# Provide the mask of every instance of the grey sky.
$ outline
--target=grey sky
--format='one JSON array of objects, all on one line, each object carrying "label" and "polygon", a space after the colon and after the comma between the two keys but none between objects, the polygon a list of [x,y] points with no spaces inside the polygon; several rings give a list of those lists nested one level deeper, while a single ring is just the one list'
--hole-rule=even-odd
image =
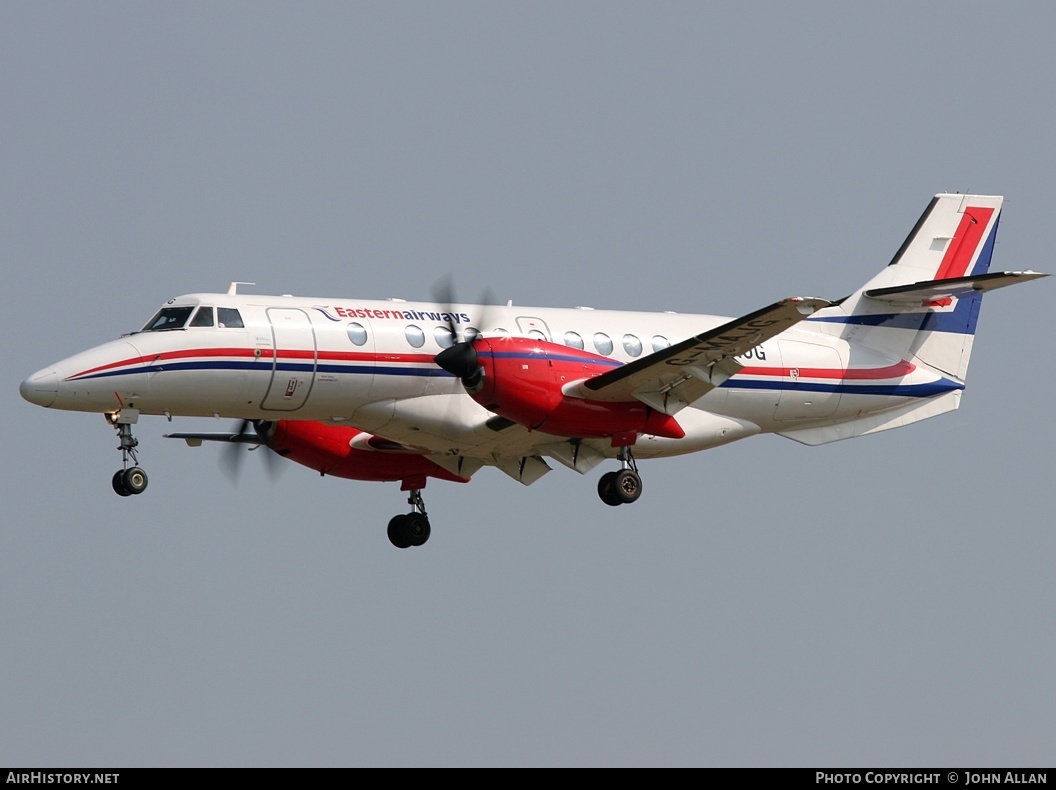
[{"label": "grey sky", "polygon": [[0,9],[0,256],[10,301],[2,317],[5,381],[0,536],[0,765],[60,766],[1052,766],[1056,736],[1054,527],[1051,278],[987,296],[961,410],[906,429],[814,449],[766,436],[696,455],[642,464],[645,492],[634,506],[609,509],[596,498],[597,472],[582,477],[560,466],[528,489],[489,469],[465,486],[432,481],[425,491],[434,534],[422,550],[396,551],[384,536],[388,517],[407,508],[398,486],[325,479],[293,465],[272,485],[259,458],[249,457],[237,487],[220,472],[218,447],[188,448],[163,432],[228,427],[210,421],[145,419],[137,429],[150,490],[122,500],[109,487],[121,457],[101,416],[49,412],[20,400],[18,382],[45,364],[138,327],[169,297],[252,280],[258,293],[418,299],[449,273],[466,301],[488,289],[519,304],[742,314],[786,296],[844,297],[887,262],[935,191],[1006,194],[994,268],[1056,271],[1051,254],[1056,9],[1045,3],[351,3],[0,2]]}]

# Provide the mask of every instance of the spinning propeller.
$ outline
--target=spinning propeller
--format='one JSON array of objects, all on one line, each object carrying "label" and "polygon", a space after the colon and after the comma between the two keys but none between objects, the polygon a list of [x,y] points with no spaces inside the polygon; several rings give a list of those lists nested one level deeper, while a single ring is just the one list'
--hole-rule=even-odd
[{"label": "spinning propeller", "polygon": [[[436,364],[442,369],[459,378],[465,387],[470,391],[480,383],[481,369],[473,342],[488,326],[484,312],[477,319],[479,330],[461,326],[456,320],[455,301],[451,277],[447,276],[433,287],[434,300],[443,307],[443,312],[448,315],[448,330],[453,341],[451,346],[441,351],[435,358]],[[485,292],[479,304],[483,307],[494,303],[494,297],[490,290]]]},{"label": "spinning propeller", "polygon": [[249,451],[257,451],[263,447],[264,452],[262,453],[269,478],[274,482],[280,470],[278,455],[267,448],[266,443],[273,429],[273,424],[265,420],[242,419],[237,425],[237,429],[226,440],[228,444],[220,458],[220,464],[226,475],[236,484],[241,474],[243,460],[246,454],[239,445],[250,445]]}]

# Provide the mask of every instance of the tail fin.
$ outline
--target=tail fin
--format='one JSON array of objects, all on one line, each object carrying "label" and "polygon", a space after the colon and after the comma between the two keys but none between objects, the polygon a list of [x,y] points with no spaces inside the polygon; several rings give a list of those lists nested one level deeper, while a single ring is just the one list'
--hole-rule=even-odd
[{"label": "tail fin", "polygon": [[967,370],[983,292],[1042,275],[1031,272],[989,274],[1003,197],[953,194],[936,194],[888,266],[857,291],[820,317],[822,321],[846,324],[840,334],[853,343],[930,368],[963,384]]}]

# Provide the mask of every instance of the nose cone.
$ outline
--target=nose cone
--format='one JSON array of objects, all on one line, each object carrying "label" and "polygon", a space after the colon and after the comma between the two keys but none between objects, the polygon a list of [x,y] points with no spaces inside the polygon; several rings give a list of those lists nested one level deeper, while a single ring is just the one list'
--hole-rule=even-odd
[{"label": "nose cone", "polygon": [[50,407],[58,395],[58,376],[55,370],[51,368],[46,368],[35,373],[23,381],[20,386],[20,393],[24,399],[31,403],[45,407]]}]

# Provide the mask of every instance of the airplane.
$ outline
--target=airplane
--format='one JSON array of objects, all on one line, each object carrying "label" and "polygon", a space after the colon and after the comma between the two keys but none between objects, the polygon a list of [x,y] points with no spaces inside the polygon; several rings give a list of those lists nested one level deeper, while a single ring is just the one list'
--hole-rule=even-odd
[{"label": "airplane", "polygon": [[811,446],[872,434],[947,413],[960,405],[983,293],[1048,275],[1030,271],[989,272],[1004,197],[943,192],[934,196],[890,263],[854,292],[838,300],[792,296],[738,318],[707,315],[454,303],[447,285],[426,302],[254,295],[232,283],[225,293],[193,293],[169,299],[141,329],[54,363],[23,380],[21,397],[45,408],[102,413],[119,436],[122,465],[110,481],[117,495],[140,495],[148,486],[131,429],[141,414],[239,419],[237,431],[167,434],[195,446],[207,441],[260,447],[326,475],[365,481],[399,481],[412,509],[389,520],[387,538],[398,548],[422,546],[432,532],[421,492],[429,478],[465,483],[482,467],[493,466],[526,486],[534,483],[557,463],[584,475],[605,461],[619,464],[598,479],[598,496],[609,507],[636,502],[643,490],[638,461],[687,454],[770,432]]}]

